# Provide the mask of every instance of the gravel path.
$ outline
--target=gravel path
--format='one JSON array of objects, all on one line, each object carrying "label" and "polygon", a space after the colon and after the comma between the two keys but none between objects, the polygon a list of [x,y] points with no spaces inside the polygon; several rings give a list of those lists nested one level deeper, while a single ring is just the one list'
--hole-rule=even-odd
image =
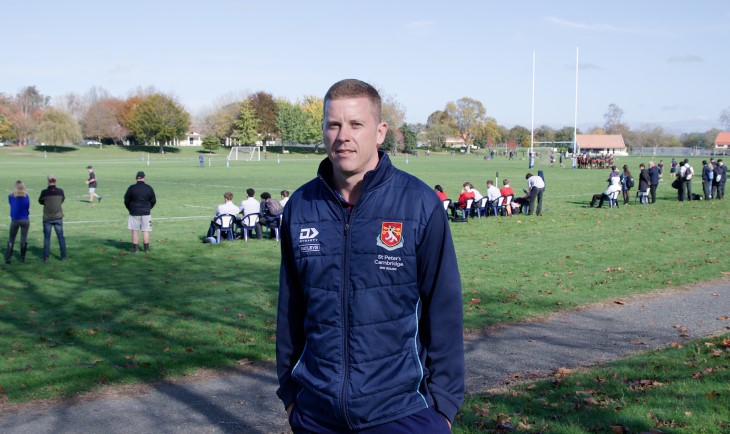
[{"label": "gravel path", "polygon": [[[478,336],[468,336],[465,341],[467,374],[466,385],[468,393],[478,393],[520,380],[544,376],[560,368],[584,367],[620,358],[633,353],[664,347],[672,343],[730,330],[730,320],[722,319],[730,315],[730,281],[725,280],[682,290],[597,305],[584,310],[559,314],[546,319],[492,329]],[[111,388],[104,392],[66,401],[36,402],[20,406],[0,405],[0,432],[5,433],[217,433],[289,433],[284,410],[275,395],[277,383],[273,364],[257,363],[226,373],[203,373],[181,380],[150,385]]]}]

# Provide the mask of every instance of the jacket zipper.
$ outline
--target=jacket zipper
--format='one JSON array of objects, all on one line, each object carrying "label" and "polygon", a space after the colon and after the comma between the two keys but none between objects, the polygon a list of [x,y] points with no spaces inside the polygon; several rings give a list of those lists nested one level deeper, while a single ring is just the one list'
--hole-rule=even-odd
[{"label": "jacket zipper", "polygon": [[350,245],[350,222],[352,209],[346,211],[342,211],[345,218],[344,227],[345,248],[343,258],[343,281],[342,302],[343,326],[342,324],[343,342],[343,366],[342,383],[340,397],[340,408],[341,414],[347,425],[352,428],[351,422],[348,416],[347,403],[347,388],[349,376],[349,345],[348,341],[349,331],[349,316],[348,312],[349,304],[349,267]]},{"label": "jacket zipper", "polygon": [[343,254],[342,275],[343,289],[341,293],[341,306],[343,318],[342,331],[342,338],[343,358],[341,387],[339,399],[340,403],[339,407],[341,416],[348,427],[352,428],[352,424],[348,416],[347,395],[347,387],[349,375],[349,347],[348,343],[349,327],[348,302],[349,294],[349,272],[350,240],[350,222],[354,207],[349,210],[344,210],[338,194],[330,188],[326,181],[320,175],[319,178],[327,190],[329,190],[340,209],[344,224],[343,231],[345,242],[345,246]]}]

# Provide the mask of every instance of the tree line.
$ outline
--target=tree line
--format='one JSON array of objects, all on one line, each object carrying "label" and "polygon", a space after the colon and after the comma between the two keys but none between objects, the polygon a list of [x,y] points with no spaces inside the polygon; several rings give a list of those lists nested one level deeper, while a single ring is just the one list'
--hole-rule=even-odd
[{"label": "tree line", "polygon": [[[194,119],[175,97],[150,88],[137,88],[126,98],[114,97],[102,88],[93,87],[84,95],[71,93],[53,100],[33,86],[27,86],[14,95],[0,93],[0,141],[28,145],[42,143],[61,145],[80,143],[85,137],[107,144],[125,144],[174,145],[191,131],[194,122],[196,131],[206,136],[203,142],[205,148],[212,151],[220,146],[263,144],[265,150],[268,143],[276,142],[285,147],[291,144],[317,144],[321,143],[322,99],[315,96],[306,96],[293,102],[262,91],[244,95],[229,95],[221,98]],[[382,120],[390,125],[383,149],[410,152],[421,144],[434,149],[446,148],[455,141],[485,149],[510,141],[517,146],[529,147],[532,139],[530,130],[520,124],[509,128],[499,124],[495,118],[489,117],[482,102],[466,97],[447,103],[443,109],[434,111],[424,123],[405,123],[405,109],[393,96],[383,93]],[[648,126],[632,130],[623,121],[624,111],[616,104],[610,104],[604,117],[604,124],[585,131],[591,134],[622,134],[629,147],[680,146],[710,148],[719,130],[672,135],[659,126]],[[574,126],[557,129],[542,124],[534,130],[534,142],[573,142]],[[720,114],[720,120],[726,129],[730,129],[730,107]]]}]

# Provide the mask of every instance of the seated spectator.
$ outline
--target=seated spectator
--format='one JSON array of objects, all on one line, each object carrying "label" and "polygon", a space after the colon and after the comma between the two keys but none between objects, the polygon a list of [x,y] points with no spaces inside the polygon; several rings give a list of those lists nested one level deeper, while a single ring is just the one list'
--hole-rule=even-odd
[{"label": "seated spectator", "polygon": [[[500,190],[500,195],[504,197],[510,196],[510,195],[514,197],[514,189],[510,186],[509,181],[506,177],[503,181],[503,186]],[[506,208],[508,217],[512,215],[512,206]]]},{"label": "seated spectator", "polygon": [[521,208],[530,206],[530,195],[527,190],[523,189],[525,195],[521,197],[514,197],[511,203],[511,214],[519,213]]},{"label": "seated spectator", "polygon": [[217,206],[216,216],[224,214],[230,214],[235,216],[240,212],[239,207],[232,202],[233,198],[233,192],[225,192],[224,195],[225,202]]},{"label": "seated spectator", "polygon": [[608,180],[607,181],[610,186],[613,182],[613,178],[619,178],[620,180],[621,173],[617,170],[617,166],[616,165],[612,165]]},{"label": "seated spectator", "polygon": [[488,201],[492,202],[493,201],[497,199],[501,196],[502,196],[500,189],[497,188],[492,180],[488,180],[486,184],[487,184],[487,195]]},{"label": "seated spectator", "polygon": [[435,185],[434,190],[441,201],[449,200],[448,195],[444,192],[443,188],[439,185]]},{"label": "seated spectator", "polygon": [[451,210],[452,214],[452,218],[456,218],[457,213],[457,209],[465,209],[468,200],[474,200],[475,198],[474,193],[469,182],[463,184],[462,192],[459,197],[457,202],[453,202],[448,206]]},{"label": "seated spectator", "polygon": [[241,202],[239,209],[240,213],[244,216],[251,214],[258,214],[260,211],[260,202],[254,198],[255,192],[253,188],[246,189],[247,198]]},{"label": "seated spectator", "polygon": [[281,199],[279,202],[283,208],[285,206],[289,199],[289,196],[290,194],[288,190],[282,190],[280,194],[281,194]]},{"label": "seated spectator", "polygon": [[468,183],[469,187],[474,194],[474,202],[476,202],[480,201],[483,197],[483,196],[476,188],[475,189],[471,183]]},{"label": "seated spectator", "polygon": [[[239,208],[232,202],[233,198],[233,192],[225,192],[223,196],[224,196],[225,202],[217,206],[215,217],[226,214],[234,216],[234,221],[231,223],[233,227],[238,221],[235,217],[239,212]],[[220,225],[216,224],[216,220],[214,217],[210,224],[209,232],[209,236],[216,230],[220,228]]]},{"label": "seated spectator", "polygon": [[611,194],[618,192],[620,192],[622,188],[620,180],[617,176],[616,178],[612,178],[611,183],[606,190],[602,193],[597,194],[593,195],[590,205],[591,208],[595,206],[596,202],[598,202],[598,208],[601,208],[604,201],[609,199]]},{"label": "seated spectator", "polygon": [[261,200],[260,205],[259,218],[256,224],[256,236],[258,239],[262,239],[263,228],[264,226],[268,228],[274,227],[278,227],[279,221],[283,208],[279,202],[271,198],[271,195],[267,192],[263,192],[260,196]]}]

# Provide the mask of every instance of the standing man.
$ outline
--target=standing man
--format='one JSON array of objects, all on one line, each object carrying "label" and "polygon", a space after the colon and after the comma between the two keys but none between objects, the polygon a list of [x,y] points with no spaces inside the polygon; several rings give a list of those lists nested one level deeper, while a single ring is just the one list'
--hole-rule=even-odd
[{"label": "standing man", "polygon": [[656,191],[660,181],[660,174],[661,176],[660,168],[656,166],[654,162],[650,160],[649,167],[648,171],[650,179],[650,195],[652,205],[656,202]]},{"label": "standing man", "polygon": [[204,167],[204,157],[202,153],[200,153],[198,158],[199,160],[199,165],[201,168]]},{"label": "standing man", "polygon": [[545,187],[545,182],[540,176],[527,173],[525,177],[527,181],[529,198],[530,198],[530,204],[528,212],[528,216],[532,214],[534,209],[537,216],[541,216],[542,200]]},{"label": "standing man", "polygon": [[151,225],[151,209],[156,205],[156,197],[153,189],[145,183],[145,172],[139,171],[136,175],[136,184],[129,186],[124,197],[124,203],[129,212],[128,223],[128,228],[132,234],[133,253],[137,253],[139,249],[139,231],[143,232],[144,253],[149,253],[149,248]]},{"label": "standing man", "polygon": [[43,261],[48,262],[50,254],[50,245],[51,229],[53,228],[56,234],[59,244],[60,252],[60,261],[66,260],[66,244],[63,229],[63,215],[62,204],[65,200],[65,196],[63,190],[56,187],[56,179],[55,175],[48,175],[47,179],[49,188],[42,190],[38,201],[43,207],[43,224],[44,242]]},{"label": "standing man", "polygon": [[727,167],[724,163],[722,159],[718,159],[717,164],[714,171],[714,176],[713,189],[715,190],[715,194],[712,196],[716,199],[724,199],[725,186],[727,178]]},{"label": "standing man", "polygon": [[328,157],[320,163],[317,177],[296,191],[284,211],[281,247],[282,252],[277,327],[277,369],[280,386],[277,393],[288,412],[293,432],[354,432],[370,428],[382,432],[447,433],[464,397],[464,365],[461,287],[457,261],[446,215],[436,194],[420,180],[395,168],[386,153],[378,149],[385,139],[387,124],[381,121],[381,97],[370,84],[348,78],[333,85],[324,97],[323,137]]},{"label": "standing man", "polygon": [[89,176],[85,182],[88,186],[89,199],[89,203],[93,203],[93,198],[96,197],[100,203],[101,199],[102,201],[102,197],[95,192],[97,186],[97,182],[95,173],[92,166],[90,164],[87,169]]},{"label": "standing man", "polygon": [[684,168],[683,177],[685,188],[687,199],[689,201],[693,200],[692,193],[692,183],[691,181],[694,175],[694,169],[690,164],[688,159],[684,159]]},{"label": "standing man", "polygon": [[714,176],[712,166],[708,164],[707,160],[703,160],[702,163],[702,172],[701,172],[703,191],[704,200],[712,200],[712,181]]}]

